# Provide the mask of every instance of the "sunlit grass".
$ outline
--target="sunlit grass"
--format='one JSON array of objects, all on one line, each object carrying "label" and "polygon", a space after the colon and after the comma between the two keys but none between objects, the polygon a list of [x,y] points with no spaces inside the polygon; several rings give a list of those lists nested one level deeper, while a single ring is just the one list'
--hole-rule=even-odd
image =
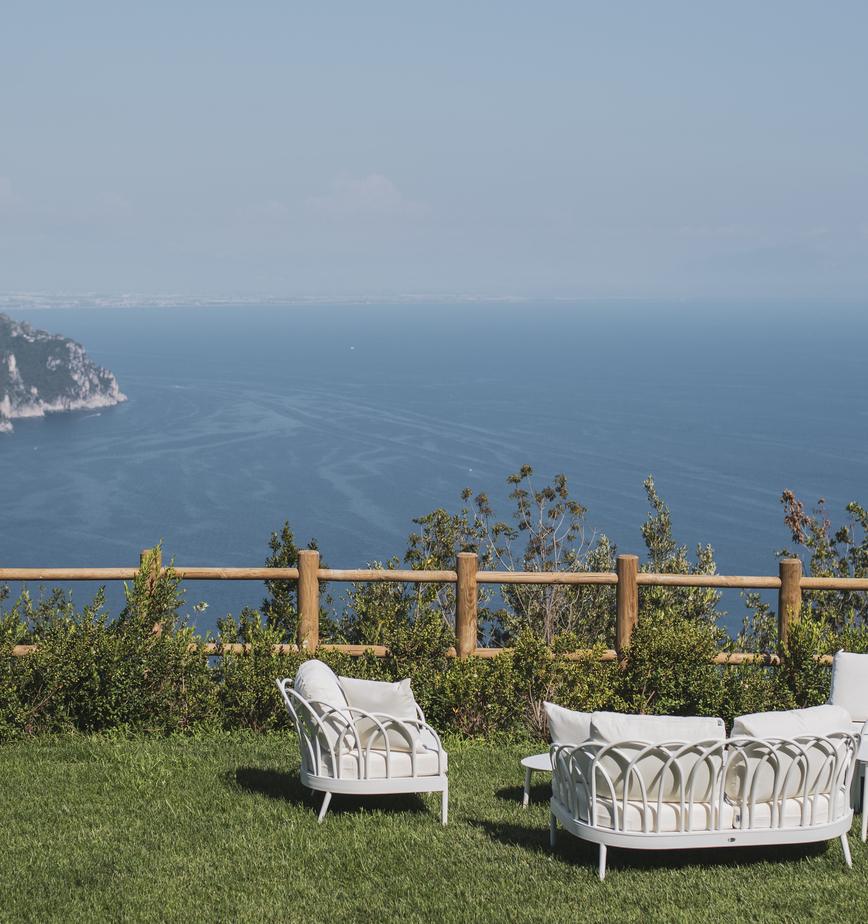
[{"label": "sunlit grass", "polygon": [[291,737],[235,735],[184,739],[55,739],[8,746],[0,750],[0,780],[4,792],[3,874],[0,880],[0,921],[374,922],[554,921],[558,922],[863,920],[868,892],[868,853],[853,829],[850,840],[855,868],[847,870],[838,841],[800,847],[662,852],[611,850],[606,882],[596,879],[597,850],[560,831],[556,849],[548,846],[548,782],[538,773],[529,809],[521,810],[523,772],[518,759],[531,751],[518,745],[450,744],[450,823],[445,829],[439,824],[439,794],[365,798],[336,797],[321,827],[315,822],[320,796],[311,797],[298,781],[298,745]]}]

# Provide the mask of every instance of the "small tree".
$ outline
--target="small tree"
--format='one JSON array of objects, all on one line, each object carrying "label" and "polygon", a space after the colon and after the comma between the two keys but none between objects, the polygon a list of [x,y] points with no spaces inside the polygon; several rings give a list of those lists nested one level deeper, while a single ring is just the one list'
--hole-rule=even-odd
[{"label": "small tree", "polygon": [[[264,581],[268,596],[263,599],[260,609],[267,628],[278,631],[280,642],[290,644],[296,641],[299,621],[297,581],[275,579]],[[272,532],[269,543],[272,554],[264,559],[267,568],[297,568],[299,556],[293,533],[286,520],[280,533]],[[319,634],[321,639],[330,639],[336,628],[331,616],[331,598],[325,591],[327,582],[320,582],[320,594],[326,605],[320,607],[319,622]],[[250,613],[242,621],[239,631],[246,625],[252,625]],[[311,539],[307,546],[309,550],[318,550],[316,539]],[[230,631],[228,623],[223,626],[228,638]]]},{"label": "small tree", "polygon": [[[640,567],[640,571],[667,574],[714,574],[715,568],[712,546],[697,546],[695,563],[690,562],[686,545],[678,546],[672,536],[671,516],[667,505],[663,503],[656,491],[653,478],[649,476],[643,483],[648,500],[652,508],[641,530],[648,552],[648,561]],[[717,619],[727,613],[716,610],[721,594],[708,588],[692,587],[669,588],[665,587],[643,586],[639,592],[640,620],[643,614],[665,610],[671,614],[676,613],[685,619],[700,620],[715,626]]]},{"label": "small tree", "polygon": [[[868,512],[855,502],[845,505],[849,522],[835,530],[828,516],[823,497],[809,515],[791,491],[785,490],[780,498],[784,509],[784,524],[790,532],[793,547],[782,549],[776,553],[777,558],[791,557],[802,558],[809,552],[808,572],[812,577],[868,578]],[[803,646],[813,638],[817,643],[817,653],[830,653],[842,648],[849,651],[861,652],[868,651],[868,592],[856,590],[803,590],[800,622],[811,628],[799,634],[799,645]],[[776,615],[769,605],[760,601],[759,594],[747,594],[746,603],[749,612],[738,640],[739,646],[769,652],[776,650],[778,641]]]},{"label": "small tree", "polygon": [[[587,535],[584,517],[587,510],[569,496],[565,474],[556,475],[553,484],[536,491],[532,484],[533,469],[525,464],[518,474],[509,475],[507,482],[515,487],[509,497],[517,503],[513,516],[518,527],[496,520],[486,494],[482,493],[475,498],[475,525],[484,542],[487,560],[509,571],[546,572],[582,570],[595,534]],[[501,595],[511,610],[500,613],[501,642],[517,638],[523,628],[529,628],[549,645],[557,635],[575,632],[582,613],[582,595],[573,586],[554,584],[505,585],[500,586]],[[523,548],[515,549],[515,542],[524,539]]]},{"label": "small tree", "polygon": [[[834,530],[825,510],[825,501],[822,497],[810,517],[806,514],[802,503],[796,499],[791,491],[784,491],[780,500],[785,509],[784,523],[790,531],[795,548],[781,550],[777,557],[800,557],[799,552],[806,549],[810,551],[809,574],[815,577],[868,578],[868,512],[855,502],[846,505],[848,523]],[[803,593],[802,616],[809,615],[814,622],[823,623],[836,635],[862,636],[868,629],[868,592],[856,590],[808,591]]]},{"label": "small tree", "polygon": [[[480,553],[482,535],[475,517],[471,520],[471,510],[463,507],[459,513],[451,516],[442,508],[412,521],[420,527],[419,532],[410,534],[404,560],[413,570],[455,570],[457,566],[457,555],[462,552]],[[435,611],[440,613],[448,627],[454,631],[456,608],[455,594],[456,589],[454,584],[417,583],[413,592],[416,613]],[[479,606],[479,620],[481,626],[490,615],[486,606],[492,595],[487,587],[480,591]],[[482,550],[480,563],[483,568],[490,566],[490,557]],[[462,499],[466,501],[470,495],[469,489],[462,491]]]}]

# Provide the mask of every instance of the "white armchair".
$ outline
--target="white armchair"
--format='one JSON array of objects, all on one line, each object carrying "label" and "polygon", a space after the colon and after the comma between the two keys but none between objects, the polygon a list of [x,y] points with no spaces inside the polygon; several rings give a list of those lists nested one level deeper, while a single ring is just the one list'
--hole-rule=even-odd
[{"label": "white armchair", "polygon": [[322,822],[333,793],[360,795],[442,791],[442,824],[447,824],[448,804],[447,755],[435,730],[425,722],[422,712],[412,695],[409,678],[396,684],[339,677],[324,663],[316,659],[303,662],[294,677],[276,681],[299,736],[301,755],[301,781],[308,789],[325,793],[317,821]]}]

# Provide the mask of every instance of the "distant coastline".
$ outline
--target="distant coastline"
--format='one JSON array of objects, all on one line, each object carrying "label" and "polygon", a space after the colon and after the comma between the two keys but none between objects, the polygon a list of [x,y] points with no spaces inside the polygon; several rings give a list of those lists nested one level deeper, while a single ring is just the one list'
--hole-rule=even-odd
[{"label": "distant coastline", "polygon": [[40,417],[48,413],[109,407],[127,400],[110,371],[92,362],[81,345],[69,338],[35,329],[28,322],[16,322],[4,313],[0,313],[0,424],[0,434],[13,432],[12,419]]}]

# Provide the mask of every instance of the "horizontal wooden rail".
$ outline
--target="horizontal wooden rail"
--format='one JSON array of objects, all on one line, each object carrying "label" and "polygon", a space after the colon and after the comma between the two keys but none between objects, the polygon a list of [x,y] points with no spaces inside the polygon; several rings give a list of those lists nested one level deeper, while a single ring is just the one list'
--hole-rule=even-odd
[{"label": "horizontal wooden rail", "polygon": [[858,578],[835,578],[809,577],[800,578],[800,589],[805,590],[829,590],[842,591],[846,590],[863,591],[868,591],[868,579]]},{"label": "horizontal wooden rail", "polygon": [[616,585],[618,581],[617,573],[599,572],[516,572],[478,571],[476,577],[477,583],[494,584],[539,584],[562,585],[600,584]]},{"label": "horizontal wooden rail", "polygon": [[[133,580],[139,572],[139,568],[66,568],[46,569],[0,568],[0,581],[96,581]],[[208,568],[175,568],[176,573],[185,580],[298,580],[298,568],[228,568],[210,567]],[[168,569],[163,567],[160,572],[165,574]]]},{"label": "horizontal wooden rail", "polygon": [[[298,568],[230,568],[175,568],[176,573],[185,580],[297,580],[299,575]],[[165,568],[161,570],[165,572]]]},{"label": "horizontal wooden rail", "polygon": [[[737,589],[781,589],[781,578],[769,576],[738,576],[639,572],[636,579],[639,586],[728,588]],[[476,582],[480,584],[521,584],[580,585],[587,584],[618,585],[618,575],[613,572],[541,572],[477,571]],[[139,573],[139,568],[0,568],[0,581],[101,581],[132,580]],[[318,581],[345,582],[445,583],[457,583],[456,571],[440,571],[361,569],[320,569],[316,571]],[[185,567],[175,566],[174,571],[185,580],[298,580],[298,568]],[[868,591],[868,578],[803,577],[799,581],[800,590]]]},{"label": "horizontal wooden rail", "polygon": [[637,576],[637,584],[643,586],[733,588],[770,589],[780,589],[782,580],[778,577],[754,576],[735,576],[690,574],[686,575],[640,572]]},{"label": "horizontal wooden rail", "polygon": [[389,582],[412,583],[457,583],[457,571],[429,571],[378,569],[356,570],[318,569],[317,574],[318,580],[341,582]]},{"label": "horizontal wooden rail", "polygon": [[99,581],[132,580],[139,572],[139,568],[59,568],[43,569],[21,568],[0,568],[0,581]]}]

